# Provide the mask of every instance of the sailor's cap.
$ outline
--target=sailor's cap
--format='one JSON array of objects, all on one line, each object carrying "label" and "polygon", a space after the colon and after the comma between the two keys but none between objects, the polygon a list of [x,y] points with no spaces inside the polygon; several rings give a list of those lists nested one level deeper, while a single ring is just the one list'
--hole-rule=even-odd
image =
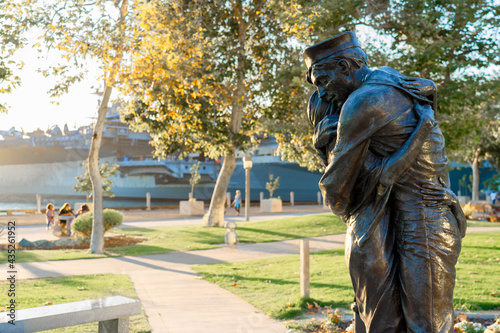
[{"label": "sailor's cap", "polygon": [[322,42],[306,48],[303,54],[304,59],[306,64],[308,68],[319,61],[337,53],[344,50],[349,48],[360,47],[355,34],[352,32],[348,31],[339,34]]}]

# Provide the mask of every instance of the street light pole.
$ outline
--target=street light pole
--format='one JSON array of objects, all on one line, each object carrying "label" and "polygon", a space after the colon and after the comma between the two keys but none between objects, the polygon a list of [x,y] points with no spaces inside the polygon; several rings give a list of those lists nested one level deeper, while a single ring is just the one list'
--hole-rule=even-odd
[{"label": "street light pole", "polygon": [[243,166],[245,170],[245,179],[246,177],[245,184],[245,220],[249,222],[250,215],[249,217],[250,196],[250,171],[253,165],[250,155],[243,157]]}]

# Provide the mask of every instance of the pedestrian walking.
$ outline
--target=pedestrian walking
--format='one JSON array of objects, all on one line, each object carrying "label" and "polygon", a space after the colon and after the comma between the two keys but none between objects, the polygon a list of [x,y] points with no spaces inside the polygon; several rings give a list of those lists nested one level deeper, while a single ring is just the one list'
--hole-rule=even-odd
[{"label": "pedestrian walking", "polygon": [[48,203],[46,207],[46,219],[47,223],[46,230],[48,230],[53,225],[55,217],[55,213],[54,206],[52,203]]},{"label": "pedestrian walking", "polygon": [[240,215],[241,201],[241,192],[238,190],[236,190],[236,193],[235,198],[233,202],[234,207],[236,211],[236,215],[238,216]]}]

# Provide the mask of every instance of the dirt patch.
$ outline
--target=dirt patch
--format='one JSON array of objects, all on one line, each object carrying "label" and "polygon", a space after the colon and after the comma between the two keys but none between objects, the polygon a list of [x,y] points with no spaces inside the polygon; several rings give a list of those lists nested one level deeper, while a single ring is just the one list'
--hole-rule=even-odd
[{"label": "dirt patch", "polygon": [[[143,241],[144,239],[132,237],[124,236],[112,236],[108,237],[105,237],[105,242],[104,247],[109,248],[134,245]],[[16,248],[20,250],[50,250],[73,249],[89,249],[90,243],[83,243],[70,246],[58,246],[48,247],[30,246],[24,247],[17,245]],[[5,251],[8,249],[9,244],[0,244],[0,250]]]}]

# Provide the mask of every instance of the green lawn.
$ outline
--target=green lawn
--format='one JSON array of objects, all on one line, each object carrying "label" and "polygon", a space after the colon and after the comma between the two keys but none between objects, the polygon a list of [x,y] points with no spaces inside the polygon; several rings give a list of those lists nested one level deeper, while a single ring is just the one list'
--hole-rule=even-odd
[{"label": "green lawn", "polygon": [[[124,275],[105,274],[103,275],[89,275],[66,277],[45,278],[24,280],[20,280],[16,281],[16,293],[15,298],[17,310],[21,309],[44,306],[51,304],[58,304],[99,298],[118,295],[137,299],[133,285],[128,276]],[[152,332],[145,316],[142,314],[130,317],[130,332],[140,333]],[[92,323],[90,324],[82,325],[53,330],[50,332],[72,332],[76,333],[85,332],[97,332],[98,323]],[[9,305],[10,299],[6,293],[0,293],[0,307],[2,307],[2,311],[6,311],[5,306]],[[0,288],[5,291],[9,289],[9,282],[2,280],[0,283]]]},{"label": "green lawn", "polygon": [[[126,255],[133,256],[149,254],[167,253],[177,251],[186,251],[206,249],[220,247],[224,242],[225,228],[208,228],[204,226],[174,226],[168,227],[121,229],[115,229],[111,232],[131,236],[146,238],[144,242],[131,246],[107,249],[107,256],[122,256]],[[275,241],[342,233],[346,230],[345,224],[338,218],[330,214],[315,214],[290,218],[286,218],[255,222],[239,222],[237,230],[239,242],[244,243],[255,243]],[[89,254],[86,250],[17,250],[16,255],[16,262],[41,261],[77,259],[98,258],[103,256]],[[7,251],[0,251],[0,262],[7,262]]]},{"label": "green lawn", "polygon": [[[60,260],[83,259],[90,259],[107,257],[110,255],[99,255],[91,254],[86,250],[16,250],[16,262],[32,262],[49,261]],[[7,251],[0,251],[0,259],[3,263],[7,262]]]},{"label": "green lawn", "polygon": [[457,267],[457,276],[454,302],[456,309],[470,310],[493,309],[500,308],[500,231],[485,233],[469,233],[463,240],[462,250]]},{"label": "green lawn", "polygon": [[[87,253],[87,250],[25,250],[16,252],[16,262],[27,262],[97,258],[109,256],[138,255],[153,254],[206,249],[218,247],[224,243],[225,228],[207,228],[203,226],[175,226],[171,227],[140,228],[128,229],[115,229],[111,232],[125,235],[142,237],[147,240],[134,246],[108,249],[107,255],[95,255]],[[317,214],[255,222],[239,222],[237,230],[238,238],[241,243],[257,243],[326,235],[344,233],[346,228],[343,222],[334,215],[327,213],[325,214]],[[469,226],[496,226],[500,223],[481,222],[469,221]],[[7,262],[7,251],[0,251],[0,262]]]},{"label": "green lawn", "polygon": [[[299,271],[300,263],[298,255],[280,257],[242,262],[192,266],[196,271],[200,273],[209,281],[217,284],[241,297],[272,317],[280,319],[292,318],[304,310],[305,301],[299,298]],[[454,303],[456,308],[464,310],[483,310],[500,308],[500,295],[496,294],[500,289],[500,283],[498,279],[500,275],[500,261],[498,247],[500,243],[500,232],[469,234],[463,241],[463,247],[457,268],[457,285],[455,291]],[[344,260],[344,250],[313,252],[310,259],[310,302],[315,301],[322,305],[330,305],[334,307],[350,308],[353,298],[353,294],[350,280]]]},{"label": "green lawn", "polygon": [[477,227],[475,226],[486,227],[500,227],[500,222],[491,222],[483,221],[471,220],[467,220],[467,225],[471,227]]},{"label": "green lawn", "polygon": [[[134,246],[110,249],[110,252],[121,255],[135,255],[161,253],[166,253],[174,251],[187,251],[214,248],[224,243],[225,228],[208,228],[204,226],[178,226],[174,227],[140,228],[134,229],[120,229],[119,233],[131,236],[139,236],[147,239],[147,241]],[[258,243],[318,236],[342,233],[346,231],[345,224],[338,218],[330,214],[316,214],[303,216],[255,222],[239,222],[236,230],[239,243]]]}]

